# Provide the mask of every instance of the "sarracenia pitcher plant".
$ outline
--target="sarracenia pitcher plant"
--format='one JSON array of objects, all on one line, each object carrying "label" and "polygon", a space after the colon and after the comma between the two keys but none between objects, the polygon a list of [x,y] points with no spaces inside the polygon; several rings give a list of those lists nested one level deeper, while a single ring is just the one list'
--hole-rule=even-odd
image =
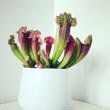
[{"label": "sarracenia pitcher plant", "polygon": [[[91,46],[92,42],[92,35],[88,35],[84,42],[81,42],[79,38],[73,38],[72,34],[70,33],[71,27],[73,27],[77,25],[77,20],[71,16],[71,14],[64,12],[66,13],[61,14],[58,16],[56,16],[56,22],[57,26],[55,40],[53,36],[48,36],[43,39],[42,40],[41,33],[39,30],[27,30],[27,27],[23,26],[17,31],[18,37],[18,41],[19,45],[16,43],[14,35],[10,35],[10,40],[9,38],[8,42],[13,53],[23,64],[24,67],[37,68],[69,68],[78,63],[86,56]],[[41,45],[45,44],[45,48],[41,48],[44,47]]]}]

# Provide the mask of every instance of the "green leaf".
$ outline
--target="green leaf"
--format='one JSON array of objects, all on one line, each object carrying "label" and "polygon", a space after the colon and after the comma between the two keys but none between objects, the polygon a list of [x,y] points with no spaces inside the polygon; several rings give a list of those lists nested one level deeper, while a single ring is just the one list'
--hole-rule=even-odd
[{"label": "green leaf", "polygon": [[81,42],[79,38],[76,38],[77,46],[75,49],[75,51],[74,51],[72,56],[70,60],[66,66],[64,67],[67,68],[68,68],[76,64],[77,58],[79,57],[81,50]]}]

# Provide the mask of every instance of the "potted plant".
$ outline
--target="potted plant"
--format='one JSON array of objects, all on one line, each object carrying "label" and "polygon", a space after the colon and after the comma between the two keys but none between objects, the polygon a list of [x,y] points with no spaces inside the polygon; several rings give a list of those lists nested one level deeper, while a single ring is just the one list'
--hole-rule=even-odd
[{"label": "potted plant", "polygon": [[[38,30],[27,30],[27,27],[22,27],[17,31],[18,37],[19,47],[15,41],[15,39],[14,35],[11,35],[9,40],[8,42],[12,51],[17,58],[23,63],[23,66],[21,78],[19,96],[19,102],[21,106],[22,107],[27,110],[64,110],[68,104],[68,68],[69,68],[78,63],[86,56],[91,46],[92,40],[92,36],[90,35],[85,39],[84,43],[81,42],[79,38],[74,39],[70,32],[72,26],[76,26],[77,23],[76,18],[72,18],[71,14],[65,12],[56,17],[57,30],[55,40],[53,37],[49,36],[45,37],[45,39],[41,39],[41,32]],[[42,47],[43,43],[45,46],[45,48]]]}]

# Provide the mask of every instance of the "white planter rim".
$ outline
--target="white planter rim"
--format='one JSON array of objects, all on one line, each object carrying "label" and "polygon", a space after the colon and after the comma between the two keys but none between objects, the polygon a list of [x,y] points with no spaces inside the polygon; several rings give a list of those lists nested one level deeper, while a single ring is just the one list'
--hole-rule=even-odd
[{"label": "white planter rim", "polygon": [[57,70],[55,71],[60,70],[70,70],[66,68],[32,68],[26,67],[22,67],[23,69],[32,70]]}]

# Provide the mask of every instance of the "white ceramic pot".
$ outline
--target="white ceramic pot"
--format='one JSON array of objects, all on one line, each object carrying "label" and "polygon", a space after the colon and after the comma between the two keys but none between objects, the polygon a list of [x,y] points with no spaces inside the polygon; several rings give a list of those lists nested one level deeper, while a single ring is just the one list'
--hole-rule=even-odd
[{"label": "white ceramic pot", "polygon": [[68,103],[68,73],[66,69],[43,69],[27,68],[23,68],[21,78],[19,96],[18,101],[19,99],[19,103],[24,110],[66,110]]}]

